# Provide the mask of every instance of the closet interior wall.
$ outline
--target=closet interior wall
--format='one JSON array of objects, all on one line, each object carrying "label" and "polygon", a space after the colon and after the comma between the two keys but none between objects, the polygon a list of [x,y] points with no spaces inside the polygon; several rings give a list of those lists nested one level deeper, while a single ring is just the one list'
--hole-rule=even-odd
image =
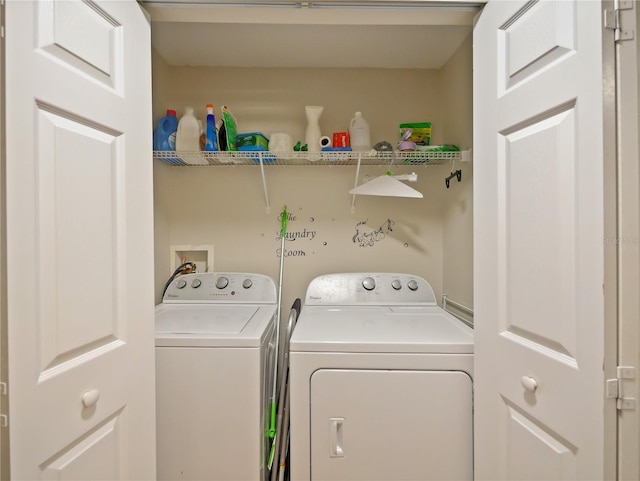
[{"label": "closet interior wall", "polygon": [[[472,184],[471,163],[455,165],[463,170],[462,182],[453,181],[447,190],[444,180],[451,170],[451,164],[435,165],[393,166],[393,174],[418,173],[418,181],[410,185],[424,194],[424,199],[359,196],[355,198],[355,211],[351,212],[352,196],[348,194],[356,179],[356,166],[280,166],[264,167],[271,211],[267,213],[259,166],[227,166],[175,167],[156,159],[154,163],[156,302],[160,301],[163,286],[170,274],[170,245],[214,245],[214,271],[259,272],[278,279],[280,213],[285,204],[289,212],[282,305],[287,305],[302,296],[311,278],[330,272],[409,272],[429,279],[439,299],[444,292],[464,303],[472,303]],[[296,140],[303,140],[306,126],[304,105],[324,105],[320,123],[323,135],[346,130],[355,111],[361,111],[371,126],[372,142],[386,140],[396,145],[399,136],[398,125],[403,122],[432,121],[433,130],[432,144],[454,143],[464,149],[471,148],[472,132],[471,37],[467,38],[442,69],[355,69],[172,67],[153,51],[153,106],[155,123],[171,107],[181,116],[186,106],[194,106],[197,117],[204,119],[206,103],[213,103],[218,118],[222,104],[227,105],[237,119],[239,132],[288,132]],[[358,184],[385,173],[388,166],[361,167]]]}]

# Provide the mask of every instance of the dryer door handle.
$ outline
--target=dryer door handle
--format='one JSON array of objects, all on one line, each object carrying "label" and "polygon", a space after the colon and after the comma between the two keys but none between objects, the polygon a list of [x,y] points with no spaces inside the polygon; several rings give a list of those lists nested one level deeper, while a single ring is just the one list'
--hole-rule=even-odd
[{"label": "dryer door handle", "polygon": [[329,418],[329,426],[330,434],[329,432],[330,446],[330,457],[344,457],[344,434],[343,436],[344,428],[344,418]]}]

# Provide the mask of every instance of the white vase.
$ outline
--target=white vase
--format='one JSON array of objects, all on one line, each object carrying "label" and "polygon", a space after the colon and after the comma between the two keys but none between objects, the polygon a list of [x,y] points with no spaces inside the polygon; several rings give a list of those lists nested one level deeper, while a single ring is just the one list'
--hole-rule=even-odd
[{"label": "white vase", "polygon": [[305,136],[305,141],[309,152],[318,152],[321,150],[320,143],[320,139],[322,136],[319,124],[319,120],[324,108],[323,106],[305,106],[305,110],[307,121],[307,126]]}]

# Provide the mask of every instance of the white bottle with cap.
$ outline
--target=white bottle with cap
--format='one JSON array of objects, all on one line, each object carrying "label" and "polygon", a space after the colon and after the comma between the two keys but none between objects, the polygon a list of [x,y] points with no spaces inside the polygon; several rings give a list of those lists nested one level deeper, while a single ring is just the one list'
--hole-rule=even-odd
[{"label": "white bottle with cap", "polygon": [[176,136],[176,151],[191,152],[195,152],[200,151],[200,136],[201,130],[198,121],[194,115],[194,109],[191,107],[186,107],[184,114],[179,121]]},{"label": "white bottle with cap", "polygon": [[363,117],[361,112],[356,112],[350,123],[349,131],[351,146],[353,151],[368,152],[371,148],[371,144],[369,124],[367,122]]}]

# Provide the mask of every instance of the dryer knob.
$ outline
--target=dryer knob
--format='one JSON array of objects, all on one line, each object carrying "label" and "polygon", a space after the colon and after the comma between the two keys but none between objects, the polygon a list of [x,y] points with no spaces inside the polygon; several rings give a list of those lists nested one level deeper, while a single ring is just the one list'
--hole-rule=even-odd
[{"label": "dryer knob", "polygon": [[372,290],[375,288],[375,280],[371,277],[366,277],[362,282],[362,286],[367,290],[371,291]]},{"label": "dryer knob", "polygon": [[181,279],[177,281],[176,286],[179,289],[183,289],[186,285],[187,284],[185,280],[183,279]]},{"label": "dryer knob", "polygon": [[191,286],[193,288],[197,288],[201,286],[201,280],[196,278],[192,281]]},{"label": "dryer knob", "polygon": [[401,281],[396,279],[397,280],[392,281],[392,283],[391,284],[394,290],[400,290],[402,287]]},{"label": "dryer knob", "polygon": [[410,280],[407,285],[410,290],[415,291],[418,289],[418,283],[414,280]]},{"label": "dryer knob", "polygon": [[216,287],[219,289],[223,289],[227,286],[229,282],[228,278],[221,276],[223,277],[219,277],[216,282]]},{"label": "dryer knob", "polygon": [[253,284],[251,280],[252,279],[245,279],[242,284],[245,289],[247,289],[251,288]]}]

